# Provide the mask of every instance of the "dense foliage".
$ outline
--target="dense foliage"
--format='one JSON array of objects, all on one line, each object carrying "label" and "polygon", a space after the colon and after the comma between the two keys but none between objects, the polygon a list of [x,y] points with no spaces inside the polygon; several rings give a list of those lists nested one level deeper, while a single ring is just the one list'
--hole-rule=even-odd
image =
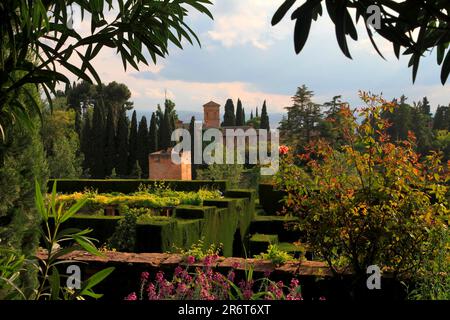
[{"label": "dense foliage", "polygon": [[[30,115],[41,112],[37,100],[32,94],[29,85],[34,85],[38,91],[41,87],[51,102],[50,93],[56,94],[56,86],[59,81],[70,85],[69,79],[62,73],[63,69],[81,79],[91,82],[92,77],[100,84],[100,79],[91,62],[104,47],[115,48],[122,59],[124,70],[129,65],[138,70],[138,63],[149,64],[142,52],[147,52],[155,64],[157,56],[164,57],[168,54],[169,46],[173,44],[180,48],[184,39],[193,45],[193,40],[200,41],[185,21],[189,8],[213,18],[206,6],[212,3],[207,0],[158,1],[153,0],[133,1],[99,1],[95,0],[83,1],[35,1],[13,0],[4,2],[0,7],[0,36],[2,45],[0,47],[0,136],[3,136],[6,127],[18,120],[22,122],[30,123]],[[90,21],[90,34],[82,36],[73,26],[72,6],[78,6],[83,13],[81,18]],[[81,59],[79,64],[74,64],[70,58],[76,56]],[[26,96],[28,100],[26,105],[20,95]],[[115,19],[107,19],[108,14],[113,14]]]},{"label": "dense foliage", "polygon": [[[366,106],[358,110],[358,116],[363,120],[359,124],[348,106],[341,106],[340,113],[345,124],[344,129],[345,144],[338,148],[333,148],[331,144],[322,139],[310,143],[300,155],[288,154],[282,156],[282,165],[277,180],[278,186],[288,193],[285,204],[287,211],[301,217],[299,226],[306,234],[308,242],[337,274],[347,265],[355,272],[356,278],[364,279],[367,266],[379,265],[382,270],[398,276],[403,274],[414,275],[421,269],[423,263],[429,259],[428,253],[438,249],[431,237],[432,230],[442,230],[448,233],[448,212],[447,193],[448,169],[438,153],[433,153],[421,159],[414,149],[415,136],[410,132],[407,139],[396,145],[390,139],[388,134],[389,122],[381,116],[395,109],[396,104],[387,102],[377,96],[361,93],[361,97]],[[448,258],[448,243],[446,248],[440,248]],[[304,166],[294,165],[299,160]]]}]

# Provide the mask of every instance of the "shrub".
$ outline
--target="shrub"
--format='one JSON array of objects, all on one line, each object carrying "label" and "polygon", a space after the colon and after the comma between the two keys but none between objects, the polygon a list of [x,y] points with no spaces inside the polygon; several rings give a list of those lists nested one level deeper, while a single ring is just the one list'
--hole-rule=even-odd
[{"label": "shrub", "polygon": [[[394,146],[386,132],[390,124],[381,117],[382,113],[392,111],[394,104],[385,101],[379,97],[361,93],[361,97],[366,105],[359,113],[360,124],[348,107],[342,107],[340,112],[347,125],[344,128],[345,144],[338,149],[333,149],[326,141],[320,140],[314,141],[305,148],[305,152],[297,157],[291,154],[282,156],[280,170],[276,178],[278,187],[286,191],[285,206],[294,214],[300,217],[299,227],[304,231],[311,246],[326,261],[337,275],[341,266],[350,266],[355,274],[356,280],[366,279],[366,268],[371,265],[377,265],[384,271],[390,271],[395,276],[415,274],[421,267],[431,247],[430,238],[432,229],[443,226],[443,217],[448,214],[446,195],[449,168],[441,163],[440,154],[434,153],[422,158],[414,151],[415,139],[411,133],[408,140]],[[294,164],[299,160],[305,164],[303,168]]]},{"label": "shrub", "polygon": [[414,289],[408,294],[408,299],[421,300],[450,300],[450,246],[448,245],[450,242],[450,236],[449,229],[445,227],[433,229],[429,240],[431,249],[428,253],[428,257],[424,262],[423,266],[413,280]]},{"label": "shrub", "polygon": [[181,248],[174,247],[175,251],[176,252],[181,254],[186,262],[194,263],[196,261],[200,261],[204,260],[208,256],[212,257],[216,257],[220,255],[223,248],[223,244],[211,244],[206,250],[205,247],[204,239],[199,239],[196,243],[192,244],[188,251]]},{"label": "shrub", "polygon": [[294,260],[293,256],[286,252],[279,249],[279,247],[275,244],[270,244],[267,250],[267,252],[259,254],[260,255],[256,255],[253,257],[257,259],[270,260],[274,265],[278,265],[286,263],[286,262]]}]

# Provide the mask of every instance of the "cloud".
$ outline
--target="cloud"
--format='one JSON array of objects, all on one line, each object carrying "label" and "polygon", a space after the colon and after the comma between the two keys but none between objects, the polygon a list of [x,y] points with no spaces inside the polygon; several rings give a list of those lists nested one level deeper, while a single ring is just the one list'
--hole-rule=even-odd
[{"label": "cloud", "polygon": [[[201,111],[204,103],[212,99],[223,105],[227,98],[240,98],[248,111],[260,105],[266,98],[270,112],[284,112],[283,107],[290,105],[290,97],[298,86],[304,83],[316,92],[315,101],[319,103],[327,101],[339,93],[354,106],[361,105],[356,93],[359,89],[385,93],[386,98],[393,98],[404,94],[409,97],[409,102],[416,101],[427,95],[434,109],[438,104],[448,104],[450,97],[449,89],[438,84],[440,68],[436,66],[435,59],[423,59],[415,86],[411,82],[411,69],[407,68],[406,58],[399,61],[393,56],[390,44],[377,37],[388,61],[381,60],[373,49],[362,25],[358,25],[360,39],[357,43],[349,39],[349,44],[354,60],[350,60],[344,57],[337,44],[333,25],[325,11],[319,22],[313,24],[308,42],[301,55],[295,55],[292,37],[294,26],[288,15],[280,24],[274,27],[270,26],[271,16],[284,0],[219,0],[211,9],[216,20],[212,21],[199,13],[189,17],[192,21],[188,23],[196,32],[202,43],[202,48],[187,45],[183,51],[171,46],[169,56],[165,59],[158,59],[158,64],[149,66],[140,65],[140,72],[128,67],[125,73],[120,57],[114,51],[106,48],[101,51],[93,63],[103,82],[107,83],[113,81],[124,83],[129,87],[137,110],[151,110],[167,96],[175,101],[178,110],[191,111]],[[86,21],[79,26],[86,32],[90,29]],[[79,59],[75,55],[72,61]]]},{"label": "cloud", "polygon": [[285,38],[292,31],[284,25],[275,28],[270,25],[272,15],[283,1],[279,0],[273,1],[249,0],[244,1],[240,0],[228,0],[226,6],[215,2],[216,10],[213,10],[215,20],[212,29],[207,32],[207,35],[213,40],[220,43],[226,47],[231,47],[249,44],[261,50],[266,50],[278,40]]}]

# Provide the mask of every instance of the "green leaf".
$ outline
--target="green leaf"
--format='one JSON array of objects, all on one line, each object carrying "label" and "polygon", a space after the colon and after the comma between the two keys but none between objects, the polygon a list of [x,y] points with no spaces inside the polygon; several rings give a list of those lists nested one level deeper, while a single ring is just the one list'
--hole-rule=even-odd
[{"label": "green leaf", "polygon": [[74,215],[85,205],[88,200],[89,199],[85,198],[79,200],[65,212],[61,218],[60,223],[63,223]]},{"label": "green leaf", "polygon": [[273,16],[271,21],[271,25],[273,26],[279,23],[283,18],[296,1],[297,0],[286,0],[277,10]]},{"label": "green leaf", "polygon": [[94,298],[94,299],[98,299],[104,296],[102,295],[104,294],[98,294],[92,291],[92,290],[88,290],[83,293],[84,296],[88,296]]},{"label": "green leaf", "polygon": [[80,290],[80,295],[83,295],[96,285],[101,282],[112,273],[115,269],[114,267],[110,267],[96,273],[83,283],[83,285],[81,289]]},{"label": "green leaf", "polygon": [[88,252],[94,255],[101,256],[103,255],[97,250],[97,249],[95,246],[87,237],[75,235],[72,235],[73,239],[84,249]]},{"label": "green leaf", "polygon": [[296,22],[294,32],[294,39],[295,51],[297,54],[300,53],[307,41],[309,34],[312,22],[312,9],[308,7],[302,6],[294,12],[292,16],[296,18]]},{"label": "green leaf", "polygon": [[445,52],[446,46],[443,44],[437,46],[437,61],[438,65],[441,65],[445,55]]},{"label": "green leaf", "polygon": [[450,50],[448,50],[447,54],[442,66],[441,73],[441,83],[444,85],[446,82],[450,73]]},{"label": "green leaf", "polygon": [[53,266],[51,270],[52,270],[52,272],[49,277],[48,279],[50,284],[51,294],[51,298],[52,300],[56,300],[59,298],[60,286],[60,276],[58,271],[56,267]]},{"label": "green leaf", "polygon": [[48,221],[48,214],[41,191],[39,182],[35,178],[35,201],[36,207],[41,216],[45,223],[46,222]]},{"label": "green leaf", "polygon": [[345,2],[341,1],[336,7],[336,13],[335,28],[336,36],[339,46],[346,57],[352,59],[347,43],[346,36],[347,33],[346,28],[348,23],[347,21],[347,17],[350,17],[347,10],[345,6]]}]

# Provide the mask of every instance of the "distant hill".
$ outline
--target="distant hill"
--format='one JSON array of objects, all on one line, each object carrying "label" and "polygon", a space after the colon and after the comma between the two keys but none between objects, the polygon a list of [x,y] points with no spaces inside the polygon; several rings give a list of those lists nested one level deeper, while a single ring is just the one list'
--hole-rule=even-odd
[{"label": "distant hill", "polygon": [[[197,121],[202,121],[203,119],[203,112],[193,111],[181,111],[177,110],[177,114],[178,114],[180,120],[184,122],[190,122],[192,116],[196,116],[195,117]],[[269,117],[271,128],[277,128],[278,126],[279,121],[281,121],[283,114],[284,113],[269,113]],[[150,122],[152,112],[148,111],[136,110],[137,116],[139,121],[142,116],[146,117],[148,122]],[[131,118],[132,111],[127,115]],[[223,116],[221,113],[221,118],[222,120]],[[247,115],[248,119],[249,115]]]}]

